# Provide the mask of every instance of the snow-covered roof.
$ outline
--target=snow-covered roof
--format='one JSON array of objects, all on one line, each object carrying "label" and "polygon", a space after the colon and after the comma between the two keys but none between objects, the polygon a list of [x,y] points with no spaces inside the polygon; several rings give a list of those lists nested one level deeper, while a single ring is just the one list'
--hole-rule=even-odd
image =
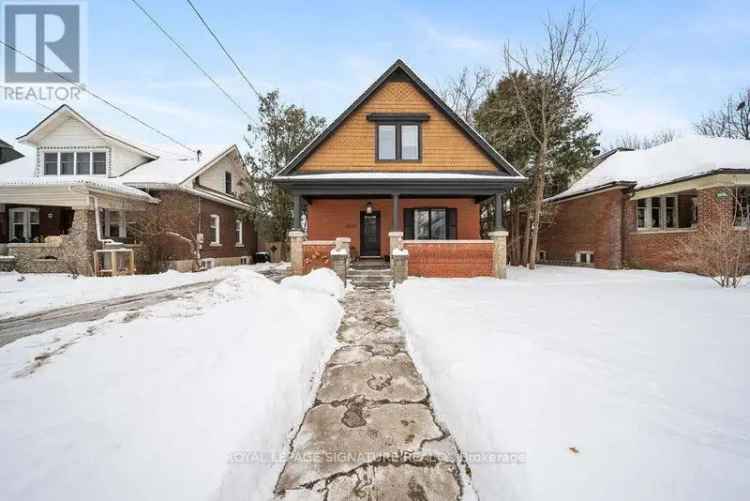
[{"label": "snow-covered roof", "polygon": [[190,147],[201,151],[200,159],[184,150],[178,152],[174,146],[164,145],[152,145],[151,149],[159,152],[159,158],[141,165],[127,172],[118,178],[122,182],[135,185],[146,184],[164,184],[177,185],[187,180],[218,160],[230,151],[236,148],[235,144],[229,145],[191,145]]},{"label": "snow-covered roof", "polygon": [[41,177],[24,177],[4,179],[0,179],[0,187],[29,186],[80,186],[98,191],[102,191],[155,203],[158,201],[143,191],[126,185],[116,179],[90,176],[77,176],[73,177],[57,176],[43,176]]},{"label": "snow-covered roof", "polygon": [[626,151],[618,151],[604,160],[575,183],[567,190],[546,200],[552,201],[592,192],[612,186],[623,185],[630,185],[636,190],[712,173],[718,171],[750,171],[750,141],[700,136],[688,136],[644,150]]},{"label": "snow-covered roof", "polygon": [[487,173],[483,174],[443,172],[411,172],[407,173],[403,172],[379,172],[359,172],[345,173],[341,172],[333,173],[307,174],[302,174],[286,176],[276,176],[273,180],[318,180],[322,181],[329,180],[439,180],[474,180],[478,181],[490,179],[526,179],[522,176],[509,176],[499,175],[495,173]]},{"label": "snow-covered roof", "polygon": [[5,163],[0,164],[0,182],[7,179],[11,179],[27,177],[31,177],[34,175],[35,165],[35,156],[25,156]]}]

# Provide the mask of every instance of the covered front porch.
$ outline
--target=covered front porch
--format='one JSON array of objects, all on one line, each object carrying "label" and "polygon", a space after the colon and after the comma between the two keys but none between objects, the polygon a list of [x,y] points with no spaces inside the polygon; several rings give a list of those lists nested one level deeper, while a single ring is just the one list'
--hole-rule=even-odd
[{"label": "covered front porch", "polygon": [[[321,266],[337,268],[336,260],[346,254],[348,262],[377,258],[389,260],[397,282],[407,276],[446,277],[505,276],[506,262],[506,232],[502,220],[503,195],[517,183],[505,176],[478,174],[428,173],[420,174],[392,173],[386,174],[324,174],[291,176],[282,181],[294,196],[294,228],[290,235],[292,266],[293,272],[302,274]],[[483,240],[480,223],[482,204],[487,202],[494,207],[493,230]]]},{"label": "covered front porch", "polygon": [[[132,273],[134,269],[134,254],[138,251],[137,233],[132,230],[132,225],[145,210],[149,203],[157,201],[144,193],[125,193],[131,189],[123,188],[122,192],[104,186],[98,189],[84,182],[77,180],[66,183],[25,184],[0,184],[0,259],[3,270],[15,270],[22,273],[71,273],[89,275],[104,271],[108,274]],[[119,249],[114,260],[112,252],[115,248]]]}]

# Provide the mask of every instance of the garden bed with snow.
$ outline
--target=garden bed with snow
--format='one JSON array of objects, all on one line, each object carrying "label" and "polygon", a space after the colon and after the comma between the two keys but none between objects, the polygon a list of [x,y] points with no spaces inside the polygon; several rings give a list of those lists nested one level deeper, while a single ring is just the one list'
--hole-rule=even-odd
[{"label": "garden bed with snow", "polygon": [[[735,290],[720,289],[708,279],[690,275],[635,271],[609,271],[541,266],[536,272],[511,268],[509,280],[479,279],[410,279],[396,289],[396,300],[411,352],[428,385],[437,411],[466,453],[475,454],[472,467],[474,486],[482,499],[589,500],[741,499],[750,488],[750,286]],[[489,453],[515,453],[492,458]]]},{"label": "garden bed with snow", "polygon": [[273,490],[291,434],[314,396],[315,378],[332,351],[342,310],[337,297],[342,285],[330,270],[323,270],[280,286],[252,271],[237,267],[225,270],[223,281],[214,287],[135,312],[114,313],[99,321],[77,324],[22,339],[0,348],[0,405],[2,409],[0,479],[4,499],[47,500],[111,499],[116,500],[266,499]]}]

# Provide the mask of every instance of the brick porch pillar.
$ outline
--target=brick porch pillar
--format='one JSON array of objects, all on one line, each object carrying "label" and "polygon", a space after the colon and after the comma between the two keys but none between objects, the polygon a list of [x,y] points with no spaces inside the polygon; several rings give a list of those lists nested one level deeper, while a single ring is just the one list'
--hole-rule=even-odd
[{"label": "brick porch pillar", "polygon": [[495,277],[499,279],[503,279],[507,278],[507,240],[508,232],[503,230],[490,232],[489,235],[494,243],[493,258],[493,272]]},{"label": "brick porch pillar", "polygon": [[292,275],[302,275],[303,271],[304,259],[303,242],[305,239],[305,234],[303,231],[293,230],[288,233],[290,244],[290,250],[291,272]]}]

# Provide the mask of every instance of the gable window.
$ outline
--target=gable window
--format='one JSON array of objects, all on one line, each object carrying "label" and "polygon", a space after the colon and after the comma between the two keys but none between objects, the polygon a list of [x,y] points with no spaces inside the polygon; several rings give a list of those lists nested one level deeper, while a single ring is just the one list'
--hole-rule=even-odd
[{"label": "gable window", "polygon": [[637,200],[637,229],[670,229],[679,227],[679,209],[677,196],[663,196]]},{"label": "gable window", "polygon": [[236,246],[240,247],[244,246],[243,237],[243,224],[242,220],[238,219],[235,222],[235,228]]},{"label": "gable window", "polygon": [[221,245],[220,240],[220,215],[211,214],[210,217],[210,232],[209,230],[210,245],[216,246]]},{"label": "gable window", "polygon": [[21,243],[32,242],[40,237],[39,226],[39,211],[35,208],[13,208],[9,210],[10,236],[10,241],[14,243]]},{"label": "gable window", "polygon": [[62,151],[60,152],[45,152],[43,156],[43,171],[45,176],[66,175],[107,175],[107,153],[102,151]]},{"label": "gable window", "polygon": [[420,208],[416,209],[404,209],[404,227],[405,239],[428,240],[455,240],[457,237],[457,210],[454,208]]},{"label": "gable window", "polygon": [[377,160],[382,161],[419,161],[421,152],[420,143],[421,136],[419,123],[402,123],[382,124],[377,124]]},{"label": "gable window", "polygon": [[232,174],[229,172],[225,172],[225,192],[229,194],[231,194],[233,190],[232,189]]}]

